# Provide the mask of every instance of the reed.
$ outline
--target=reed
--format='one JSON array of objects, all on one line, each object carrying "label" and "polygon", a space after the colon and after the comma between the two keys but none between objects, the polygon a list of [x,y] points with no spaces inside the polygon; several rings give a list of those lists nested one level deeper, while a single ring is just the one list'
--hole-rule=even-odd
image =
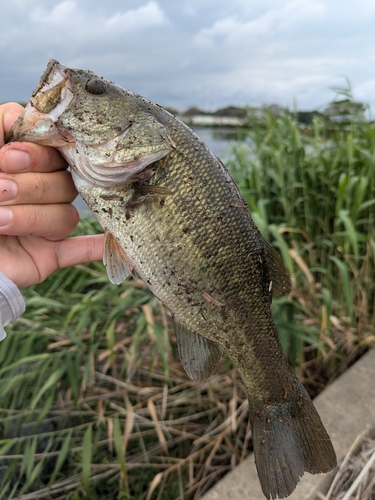
[{"label": "reed", "polygon": [[294,287],[291,297],[275,301],[275,317],[288,319],[279,326],[281,340],[293,364],[301,364],[305,356],[303,352],[306,342],[324,350],[337,346],[338,336],[342,342],[344,329],[346,337],[344,341],[352,357],[374,341],[375,304],[375,130],[373,124],[357,116],[345,115],[345,122],[334,121],[324,117],[315,117],[311,127],[301,128],[292,114],[286,113],[280,116],[265,113],[263,126],[255,124],[250,130],[244,143],[234,146],[231,159],[227,163],[245,198],[255,221],[265,237],[279,249],[291,274]]}]

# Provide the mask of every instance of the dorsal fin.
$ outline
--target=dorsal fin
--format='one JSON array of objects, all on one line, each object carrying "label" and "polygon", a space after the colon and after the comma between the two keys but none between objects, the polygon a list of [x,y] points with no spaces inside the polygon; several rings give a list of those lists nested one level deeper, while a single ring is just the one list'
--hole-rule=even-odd
[{"label": "dorsal fin", "polygon": [[189,377],[198,382],[202,382],[210,376],[215,369],[223,354],[223,350],[220,345],[215,343],[192,331],[179,322],[174,318],[175,331],[181,362],[185,370]]}]

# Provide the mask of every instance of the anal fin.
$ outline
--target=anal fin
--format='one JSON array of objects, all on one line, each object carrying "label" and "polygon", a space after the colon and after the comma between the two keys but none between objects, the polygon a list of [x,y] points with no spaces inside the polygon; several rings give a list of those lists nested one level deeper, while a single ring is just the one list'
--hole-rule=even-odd
[{"label": "anal fin", "polygon": [[223,350],[221,346],[192,331],[179,322],[174,319],[175,333],[181,362],[186,372],[190,378],[198,382],[202,382],[210,376],[215,369],[223,354]]},{"label": "anal fin", "polygon": [[132,267],[126,254],[119,244],[115,237],[109,232],[105,232],[103,262],[106,268],[109,279],[113,284],[120,284],[131,275],[135,275],[134,267]]}]

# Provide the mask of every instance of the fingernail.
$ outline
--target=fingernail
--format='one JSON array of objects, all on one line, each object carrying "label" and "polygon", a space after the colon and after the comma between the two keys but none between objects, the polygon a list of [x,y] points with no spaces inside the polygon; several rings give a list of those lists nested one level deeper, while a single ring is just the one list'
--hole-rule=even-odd
[{"label": "fingernail", "polygon": [[16,183],[14,181],[6,179],[0,179],[0,202],[8,201],[11,200],[15,199],[18,193],[18,187]]},{"label": "fingernail", "polygon": [[11,223],[11,222],[13,218],[13,213],[11,209],[3,207],[0,207],[0,226],[6,226]]},{"label": "fingernail", "polygon": [[5,171],[10,172],[8,171],[15,172],[19,172],[28,171],[30,163],[30,158],[28,153],[24,151],[12,149],[10,149],[4,154],[3,158],[2,165]]}]

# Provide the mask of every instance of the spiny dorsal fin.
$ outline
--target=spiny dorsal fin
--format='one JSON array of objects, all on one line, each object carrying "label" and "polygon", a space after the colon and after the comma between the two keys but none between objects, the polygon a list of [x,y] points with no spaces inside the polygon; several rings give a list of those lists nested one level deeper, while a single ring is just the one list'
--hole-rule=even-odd
[{"label": "spiny dorsal fin", "polygon": [[121,284],[130,274],[134,275],[135,274],[134,270],[130,264],[127,256],[114,236],[109,232],[105,232],[103,262],[106,267],[109,280],[114,284]]},{"label": "spiny dorsal fin", "polygon": [[292,286],[290,276],[281,257],[271,244],[269,243],[262,237],[270,278],[272,282],[272,296],[276,298],[291,292]]},{"label": "spiny dorsal fin", "polygon": [[202,382],[210,376],[215,369],[223,354],[223,350],[220,345],[213,342],[194,332],[183,325],[174,318],[175,331],[181,362],[185,370],[189,377],[198,382]]}]

